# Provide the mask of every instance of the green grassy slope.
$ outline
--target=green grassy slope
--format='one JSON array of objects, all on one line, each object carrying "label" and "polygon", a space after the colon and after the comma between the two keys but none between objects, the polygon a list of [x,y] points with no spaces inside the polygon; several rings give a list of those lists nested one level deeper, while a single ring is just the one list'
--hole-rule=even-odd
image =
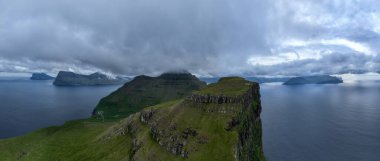
[{"label": "green grassy slope", "polygon": [[71,121],[62,126],[53,127],[42,129],[24,136],[4,140],[0,140],[0,160],[30,160],[34,161],[55,160],[104,160],[167,161],[187,160],[191,161],[246,160],[265,160],[262,150],[261,139],[261,125],[259,114],[261,109],[257,84],[251,83],[239,78],[228,78],[208,87],[200,92],[204,94],[215,95],[223,94],[218,91],[233,86],[233,90],[225,90],[232,97],[239,97],[248,93],[254,88],[253,97],[247,97],[248,103],[244,104],[238,102],[230,103],[201,103],[185,98],[167,102],[146,108],[139,112],[130,115],[129,117],[116,122],[97,122],[86,120]]},{"label": "green grassy slope", "polygon": [[167,73],[157,77],[139,76],[130,82],[127,83],[122,87],[108,96],[102,99],[97,106],[94,111],[95,116],[101,110],[106,120],[112,120],[126,117],[130,114],[138,111],[145,107],[151,106],[163,102],[178,99],[190,94],[195,90],[198,90],[207,85],[194,76],[189,73]]},{"label": "green grassy slope", "polygon": [[252,83],[251,82],[247,82],[244,78],[236,77],[224,77],[226,78],[222,78],[216,83],[209,84],[209,85],[200,91],[195,92],[195,93],[200,94],[221,95],[228,96],[238,96],[243,94],[248,91],[251,86]]},{"label": "green grassy slope", "polygon": [[115,123],[106,123],[90,122],[83,120],[78,120],[65,123],[63,126],[58,126],[41,129],[32,133],[22,136],[4,140],[0,140],[0,160],[12,161],[17,160],[48,161],[57,160],[57,161],[76,160],[122,160],[130,152],[125,147],[131,144],[130,139],[124,137],[122,138],[116,138],[109,142],[102,142],[97,138]]}]

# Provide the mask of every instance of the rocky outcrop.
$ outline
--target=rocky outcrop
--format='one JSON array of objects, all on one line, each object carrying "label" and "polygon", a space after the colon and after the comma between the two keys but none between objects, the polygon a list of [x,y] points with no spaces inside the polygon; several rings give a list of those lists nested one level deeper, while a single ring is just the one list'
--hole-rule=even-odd
[{"label": "rocky outcrop", "polygon": [[100,85],[104,85],[121,84],[127,81],[123,79],[118,77],[117,78],[113,78],[104,74],[98,73],[98,72],[88,75],[77,74],[72,72],[64,71],[60,71],[57,76],[53,84],[57,86],[85,86]]},{"label": "rocky outcrop", "polygon": [[[230,104],[241,104],[242,107],[240,112],[236,117],[232,117],[230,121],[226,123],[225,131],[229,131],[237,127],[238,135],[238,143],[236,146],[236,158],[241,161],[265,160],[262,147],[262,131],[260,115],[261,111],[260,95],[259,90],[259,84],[254,83],[248,91],[242,95],[233,97],[220,95],[221,96],[216,96],[208,94],[205,95],[195,94],[190,95],[184,103],[189,101],[194,104],[200,104],[199,108],[205,104],[227,105]],[[156,121],[149,120],[151,119],[155,112],[154,110],[145,110],[140,115],[140,120],[144,123],[149,124],[151,129],[151,134],[158,144],[175,155],[179,155],[186,158],[191,153],[184,148],[187,143],[189,138],[196,138],[199,143],[207,143],[207,138],[198,135],[197,129],[187,128],[179,133],[175,128],[171,127],[167,129],[160,129]],[[218,110],[213,110],[219,112]]]},{"label": "rocky outcrop", "polygon": [[227,96],[221,95],[203,94],[204,95],[195,93],[189,96],[187,99],[195,103],[202,103],[209,104],[207,103],[221,104],[225,104],[240,103],[245,105],[250,102],[255,95],[259,95],[259,85],[255,83],[251,87],[247,92],[239,96]]},{"label": "rocky outcrop", "polygon": [[252,99],[249,103],[245,104],[238,116],[239,124],[238,132],[239,136],[239,141],[237,147],[237,157],[239,161],[265,160],[263,152],[262,141],[262,127],[260,115],[261,111],[261,104],[260,97],[259,88],[255,88],[254,90],[255,95],[253,95]]}]

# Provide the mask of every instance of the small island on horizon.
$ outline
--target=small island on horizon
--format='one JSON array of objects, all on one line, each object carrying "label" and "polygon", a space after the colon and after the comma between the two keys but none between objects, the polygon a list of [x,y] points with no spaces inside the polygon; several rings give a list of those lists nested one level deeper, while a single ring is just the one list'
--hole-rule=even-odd
[{"label": "small island on horizon", "polygon": [[65,71],[60,71],[57,76],[54,82],[52,83],[56,86],[83,86],[104,85],[111,85],[122,84],[129,80],[119,77],[112,77],[102,73],[98,72],[88,75],[78,74],[73,72]]},{"label": "small island on horizon", "polygon": [[287,81],[282,84],[284,85],[295,85],[312,84],[336,84],[343,83],[343,79],[339,77],[327,75],[322,75],[318,76],[306,76],[296,77],[292,78]]},{"label": "small island on horizon", "polygon": [[29,78],[32,80],[52,80],[56,78],[54,77],[53,77],[49,75],[48,75],[45,73],[33,73],[31,77]]}]

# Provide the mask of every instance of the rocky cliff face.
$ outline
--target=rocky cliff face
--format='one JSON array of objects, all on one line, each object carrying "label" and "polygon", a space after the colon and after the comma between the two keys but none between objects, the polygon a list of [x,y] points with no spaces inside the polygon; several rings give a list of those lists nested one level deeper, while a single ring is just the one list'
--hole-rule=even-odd
[{"label": "rocky cliff face", "polygon": [[[145,109],[138,113],[132,115],[118,126],[114,128],[113,132],[108,133],[104,138],[112,138],[116,136],[131,136],[133,141],[131,149],[132,153],[131,160],[149,160],[150,156],[158,160],[181,160],[185,158],[188,160],[228,160],[251,161],[265,160],[262,147],[262,135],[260,114],[261,110],[259,87],[258,83],[250,83],[247,87],[247,81],[240,84],[244,92],[242,92],[237,95],[227,95],[210,93],[196,92],[182,100],[171,102]],[[156,153],[163,150],[173,155],[163,157],[164,152]],[[227,80],[231,83],[235,83],[235,81]],[[218,89],[224,87],[217,85]],[[150,149],[146,152],[144,149]],[[244,81],[240,79],[237,81]]]},{"label": "rocky cliff face", "polygon": [[238,136],[239,141],[237,147],[236,157],[241,161],[261,160],[265,158],[264,157],[262,147],[262,131],[260,114],[261,112],[260,89],[259,84],[253,83],[249,90],[243,94],[239,96],[235,96],[211,95],[209,94],[205,95],[197,94],[193,94],[187,98],[192,102],[198,104],[241,104],[242,108],[237,117],[233,117],[229,123],[228,121],[228,126],[227,130],[237,126],[238,128],[239,138]]}]

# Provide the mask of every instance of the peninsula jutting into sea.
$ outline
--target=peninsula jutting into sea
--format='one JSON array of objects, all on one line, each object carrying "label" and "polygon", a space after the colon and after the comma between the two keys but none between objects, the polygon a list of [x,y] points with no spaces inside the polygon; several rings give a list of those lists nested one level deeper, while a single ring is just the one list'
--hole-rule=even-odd
[{"label": "peninsula jutting into sea", "polygon": [[380,3],[375,0],[291,0],[75,0],[0,0],[0,161],[325,161],[377,161],[380,157]]},{"label": "peninsula jutting into sea", "polygon": [[[260,117],[261,108],[259,87],[257,83],[250,82],[238,77],[228,77],[222,78],[216,83],[208,85],[189,73],[164,73],[158,77],[138,76],[132,81],[127,83],[121,88],[101,100],[90,118],[86,119],[67,122],[61,126],[51,127],[38,130],[29,134],[0,142],[0,147],[7,145],[10,150],[2,150],[0,154],[1,158],[14,158],[43,160],[53,158],[64,158],[68,160],[96,160],[100,158],[110,158],[118,160],[130,159],[135,160],[150,160],[154,158],[160,160],[198,160],[207,158],[207,160],[235,160],[235,156],[239,160],[265,160],[262,147],[262,129]],[[45,150],[52,151],[44,154]]]}]

